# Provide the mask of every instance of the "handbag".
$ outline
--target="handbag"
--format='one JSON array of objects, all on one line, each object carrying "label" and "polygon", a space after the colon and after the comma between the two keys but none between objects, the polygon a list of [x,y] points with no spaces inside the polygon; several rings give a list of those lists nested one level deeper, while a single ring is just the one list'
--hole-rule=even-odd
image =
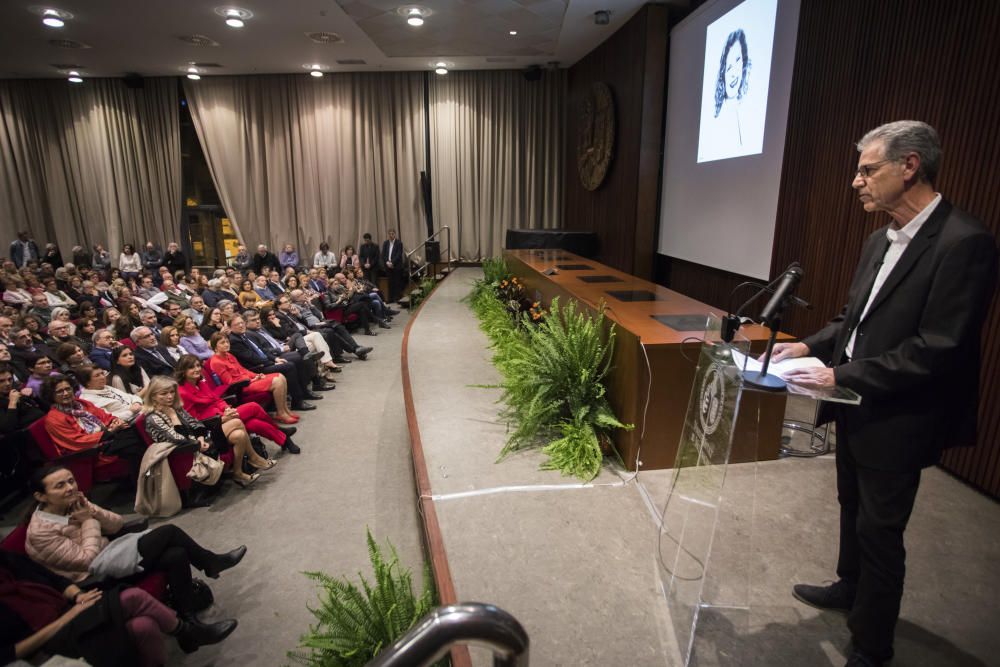
[{"label": "handbag", "polygon": [[199,451],[195,455],[192,465],[186,476],[199,483],[210,486],[215,485],[219,480],[223,471],[224,464],[220,460],[210,457]]}]

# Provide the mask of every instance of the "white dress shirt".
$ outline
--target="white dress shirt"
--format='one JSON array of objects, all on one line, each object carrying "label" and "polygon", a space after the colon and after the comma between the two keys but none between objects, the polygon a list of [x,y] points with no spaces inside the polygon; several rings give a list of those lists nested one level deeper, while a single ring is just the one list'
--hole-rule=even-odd
[{"label": "white dress shirt", "polygon": [[858,324],[855,328],[845,348],[845,352],[849,358],[853,358],[853,350],[860,322],[864,321],[873,302],[910,242],[916,235],[938,205],[942,198],[939,192],[933,200],[908,223],[898,230],[890,228],[885,232],[889,245],[882,259],[882,263],[877,274]]}]

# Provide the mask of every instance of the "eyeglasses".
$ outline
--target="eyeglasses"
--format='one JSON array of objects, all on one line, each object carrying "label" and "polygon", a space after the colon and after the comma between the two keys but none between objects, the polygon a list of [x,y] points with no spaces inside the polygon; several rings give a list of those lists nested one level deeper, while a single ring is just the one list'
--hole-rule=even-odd
[{"label": "eyeglasses", "polygon": [[876,172],[881,165],[895,161],[892,159],[887,159],[861,166],[856,171],[856,177],[860,177],[867,180],[872,174]]},{"label": "eyeglasses", "polygon": [[54,390],[54,394],[58,395],[68,393],[73,393],[73,390],[74,391],[72,387],[62,387]]}]

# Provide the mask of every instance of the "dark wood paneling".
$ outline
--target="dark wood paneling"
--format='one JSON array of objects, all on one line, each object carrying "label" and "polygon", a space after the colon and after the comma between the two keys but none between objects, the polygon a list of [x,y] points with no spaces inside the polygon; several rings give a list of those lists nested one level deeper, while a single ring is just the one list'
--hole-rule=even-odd
[{"label": "dark wood paneling", "polygon": [[[652,249],[655,245],[659,176],[661,164],[663,114],[667,57],[668,8],[648,4],[606,41],[569,70],[566,130],[566,165],[564,180],[564,223],[567,228],[597,231],[601,245],[600,262],[644,278],[652,277]],[[611,89],[614,97],[616,116],[616,147],[605,182],[593,193],[584,189],[578,176],[575,151],[582,100],[594,82],[605,82]]]},{"label": "dark wood paneling", "polygon": [[[1000,59],[1000,3],[990,0],[943,2],[936,0],[822,0],[802,3],[772,265],[772,276],[796,259],[807,271],[799,293],[814,304],[814,310],[792,312],[784,328],[800,337],[816,330],[841,307],[865,237],[889,221],[883,214],[865,215],[849,185],[858,157],[852,144],[869,129],[891,120],[911,118],[927,121],[939,131],[945,152],[937,187],[953,203],[984,221],[996,234],[1000,228],[1000,90],[995,68]],[[947,452],[942,466],[995,498],[1000,495],[1000,308],[995,298],[985,328],[979,446]],[[734,276],[671,259],[667,286],[712,304],[733,285]]]}]

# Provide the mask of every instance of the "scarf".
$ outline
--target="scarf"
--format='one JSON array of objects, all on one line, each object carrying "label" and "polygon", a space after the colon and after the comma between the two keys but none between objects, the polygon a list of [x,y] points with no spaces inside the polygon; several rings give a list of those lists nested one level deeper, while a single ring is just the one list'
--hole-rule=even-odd
[{"label": "scarf", "polygon": [[92,414],[85,409],[82,403],[75,401],[67,408],[60,405],[55,406],[58,410],[75,418],[78,424],[83,431],[88,434],[103,430],[104,426],[98,417]]}]

